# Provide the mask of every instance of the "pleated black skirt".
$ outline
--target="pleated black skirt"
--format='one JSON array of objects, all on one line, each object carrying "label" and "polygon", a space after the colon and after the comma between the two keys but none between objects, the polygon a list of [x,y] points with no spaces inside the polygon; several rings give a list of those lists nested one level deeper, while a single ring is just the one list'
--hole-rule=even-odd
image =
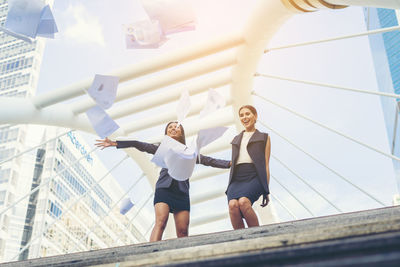
[{"label": "pleated black skirt", "polygon": [[259,199],[259,197],[265,193],[264,189],[257,174],[255,167],[253,163],[242,163],[244,164],[239,164],[235,166],[235,171],[232,178],[232,181],[228,187],[227,192],[228,203],[232,199],[238,199],[242,197],[246,197],[250,200],[252,204]]},{"label": "pleated black skirt", "polygon": [[170,210],[170,213],[172,213],[184,210],[190,211],[190,199],[189,194],[187,194],[179,190],[179,186],[177,181],[173,180],[169,188],[157,188],[155,192],[154,201],[154,205],[157,203],[165,203],[169,206]]}]

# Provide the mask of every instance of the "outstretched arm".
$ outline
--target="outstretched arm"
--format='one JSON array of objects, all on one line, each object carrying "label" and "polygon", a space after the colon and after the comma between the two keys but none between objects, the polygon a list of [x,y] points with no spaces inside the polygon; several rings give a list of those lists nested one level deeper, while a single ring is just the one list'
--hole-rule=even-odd
[{"label": "outstretched arm", "polygon": [[158,146],[153,144],[132,140],[134,141],[111,141],[111,140],[107,138],[103,140],[95,140],[99,143],[94,144],[97,146],[102,148],[100,149],[104,149],[104,148],[113,146],[119,149],[120,148],[124,148],[133,147],[139,150],[139,151],[146,152],[151,154],[155,153],[158,147]]},{"label": "outstretched arm", "polygon": [[211,157],[205,156],[200,154],[200,163],[198,158],[197,160],[197,163],[204,164],[202,165],[209,166],[219,168],[226,168],[226,169],[231,167],[231,161],[226,160],[216,159]]},{"label": "outstretched arm", "polygon": [[112,141],[106,137],[107,138],[103,139],[96,140],[95,146],[102,148],[100,149],[103,150],[105,148],[115,146],[117,146],[117,142],[113,141]]}]

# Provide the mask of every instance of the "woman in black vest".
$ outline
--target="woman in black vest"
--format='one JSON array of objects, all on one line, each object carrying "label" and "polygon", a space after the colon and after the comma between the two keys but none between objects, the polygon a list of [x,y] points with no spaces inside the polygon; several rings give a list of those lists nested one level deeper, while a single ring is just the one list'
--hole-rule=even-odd
[{"label": "woman in black vest", "polygon": [[[173,213],[175,222],[177,237],[183,237],[188,236],[188,230],[190,213],[189,181],[178,181],[172,178],[168,173],[168,169],[162,168],[156,184],[156,188],[154,198],[155,220],[155,224],[150,237],[150,242],[157,241],[162,239],[162,235],[165,229],[169,215],[169,213]],[[97,140],[96,146],[104,148],[114,146],[117,148],[124,148],[133,147],[141,151],[154,154],[158,148],[158,145],[137,141],[112,141],[107,138],[103,140]],[[177,126],[177,122],[169,122],[165,129],[165,134],[186,145],[185,138],[184,129],[181,124],[178,128]],[[220,160],[205,156],[200,155],[200,161],[203,165],[221,168],[230,168],[230,161]]]},{"label": "woman in black vest", "polygon": [[226,192],[228,200],[230,219],[234,229],[240,229],[245,227],[242,217],[246,220],[248,227],[259,226],[258,218],[252,207],[253,203],[258,200],[261,195],[263,195],[263,201],[261,205],[263,207],[267,205],[269,201],[269,187],[268,189],[270,175],[269,168],[269,162],[271,147],[270,139],[268,134],[260,132],[254,127],[257,119],[257,111],[252,105],[244,105],[239,110],[239,117],[241,122],[245,129],[232,140],[232,163],[227,191]]}]

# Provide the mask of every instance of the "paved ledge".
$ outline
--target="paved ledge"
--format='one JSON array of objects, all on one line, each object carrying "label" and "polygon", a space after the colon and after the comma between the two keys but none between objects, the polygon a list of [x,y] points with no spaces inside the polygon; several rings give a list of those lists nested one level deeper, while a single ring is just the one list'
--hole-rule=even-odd
[{"label": "paved ledge", "polygon": [[247,229],[194,236],[150,243],[146,243],[57,256],[2,264],[3,267],[26,266],[84,266],[115,267],[118,262],[120,267],[127,266],[165,265],[176,266],[237,266],[241,265],[260,266],[298,265],[333,266],[341,265],[346,266],[400,266],[400,206],[398,206],[315,218],[269,225]]}]

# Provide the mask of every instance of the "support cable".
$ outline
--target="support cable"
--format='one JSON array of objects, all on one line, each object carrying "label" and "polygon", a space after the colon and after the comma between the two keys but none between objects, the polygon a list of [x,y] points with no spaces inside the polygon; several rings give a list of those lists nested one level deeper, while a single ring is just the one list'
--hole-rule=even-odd
[{"label": "support cable", "polygon": [[273,155],[271,156],[290,172],[294,175],[306,185],[313,191],[317,194],[327,202],[339,212],[343,212],[342,210],[335,205],[328,199],[317,190],[310,184],[306,181],[299,175],[294,171],[287,165],[279,159]]},{"label": "support cable", "polygon": [[98,149],[98,147],[96,147],[93,149],[88,153],[84,155],[83,155],[72,163],[67,166],[69,167],[65,167],[54,175],[52,177],[48,178],[46,182],[42,183],[39,185],[34,189],[27,194],[20,198],[12,204],[13,205],[8,206],[0,212],[0,216],[10,209],[14,207],[24,199],[37,191],[48,184],[53,180],[64,172],[68,170],[76,164],[81,160],[85,158],[92,153]]},{"label": "support cable", "polygon": [[144,235],[144,236],[148,236],[146,235],[151,231],[155,224],[155,221],[153,221],[153,222],[150,226],[146,231]]},{"label": "support cable", "polygon": [[283,188],[297,201],[300,205],[310,213],[312,217],[316,217],[315,216],[312,211],[305,206],[303,202],[298,199],[294,194],[281,183],[280,183],[278,179],[276,179],[272,174],[271,177],[272,178]]},{"label": "support cable", "polygon": [[281,200],[271,193],[270,192],[271,197],[279,203],[295,220],[298,220],[298,217],[292,212],[290,210],[287,206],[283,204],[283,202]]},{"label": "support cable", "polygon": [[384,207],[386,206],[385,204],[364,190],[350,181],[350,180],[334,170],[319,160],[314,156],[309,153],[302,148],[297,145],[286,137],[282,135],[271,127],[260,120],[258,121],[265,127],[269,129],[290,144],[296,148],[321,165],[346,182],[358,190]]},{"label": "support cable", "polygon": [[[151,199],[153,197],[154,193],[151,193],[147,199],[139,209],[136,213],[131,219],[126,227],[127,230],[130,225],[131,225],[134,220],[138,215],[141,211]],[[125,232],[122,232],[114,242],[117,243]]]},{"label": "support cable", "polygon": [[42,146],[59,138],[75,130],[69,130],[53,138],[43,142],[38,145],[28,149],[24,151],[10,157],[0,162],[0,166],[1,165],[6,162],[13,160],[13,159],[18,157],[33,150]]},{"label": "support cable", "polygon": [[327,130],[335,133],[347,139],[367,148],[392,159],[400,162],[400,158],[376,148],[357,140],[356,139],[336,130],[323,124],[312,119],[293,110],[277,103],[262,96],[253,91],[252,94],[257,96],[262,99],[291,113],[297,116],[313,123]]},{"label": "support cable", "polygon": [[328,84],[317,82],[302,80],[284,77],[273,75],[267,74],[257,73],[256,72],[255,77],[262,77],[281,80],[293,82],[297,83],[301,83],[316,86],[320,86],[326,88],[330,88],[342,90],[347,91],[357,92],[359,93],[375,95],[394,98],[396,99],[400,99],[400,94],[387,93],[383,92],[378,92],[348,87],[345,87],[336,85]]},{"label": "support cable", "polygon": [[[100,217],[94,225],[94,226],[91,227],[89,231],[85,236],[78,240],[78,242],[80,242],[88,237],[99,225],[114,209],[126,196],[142,179],[145,175],[143,172],[140,177],[131,185],[121,197],[120,199],[116,201],[112,207],[111,207],[107,213]],[[75,246],[73,250],[77,249],[77,246]],[[129,157],[128,155],[125,157]]]},{"label": "support cable", "polygon": [[[48,229],[54,225],[56,223],[72,209],[78,202],[89,194],[95,187],[99,185],[99,183],[105,179],[110,173],[126,160],[129,156],[127,155],[104,174],[98,181],[90,186],[86,191],[86,192],[81,195],[76,199],[68,207],[62,214],[62,215],[54,219],[53,223],[48,224],[41,234],[38,235],[33,239],[26,244],[12,260],[16,259],[19,255],[25,251],[31,244],[48,231]],[[80,241],[82,240],[76,241],[72,239],[75,243]]]},{"label": "support cable", "polygon": [[305,46],[315,44],[333,41],[346,39],[374,34],[389,32],[393,31],[400,30],[400,26],[396,26],[392,27],[389,27],[381,29],[373,30],[368,31],[356,34],[346,35],[330,38],[311,41],[281,46],[268,48],[264,50],[264,53],[270,52],[270,51],[283,49],[297,47]]}]

